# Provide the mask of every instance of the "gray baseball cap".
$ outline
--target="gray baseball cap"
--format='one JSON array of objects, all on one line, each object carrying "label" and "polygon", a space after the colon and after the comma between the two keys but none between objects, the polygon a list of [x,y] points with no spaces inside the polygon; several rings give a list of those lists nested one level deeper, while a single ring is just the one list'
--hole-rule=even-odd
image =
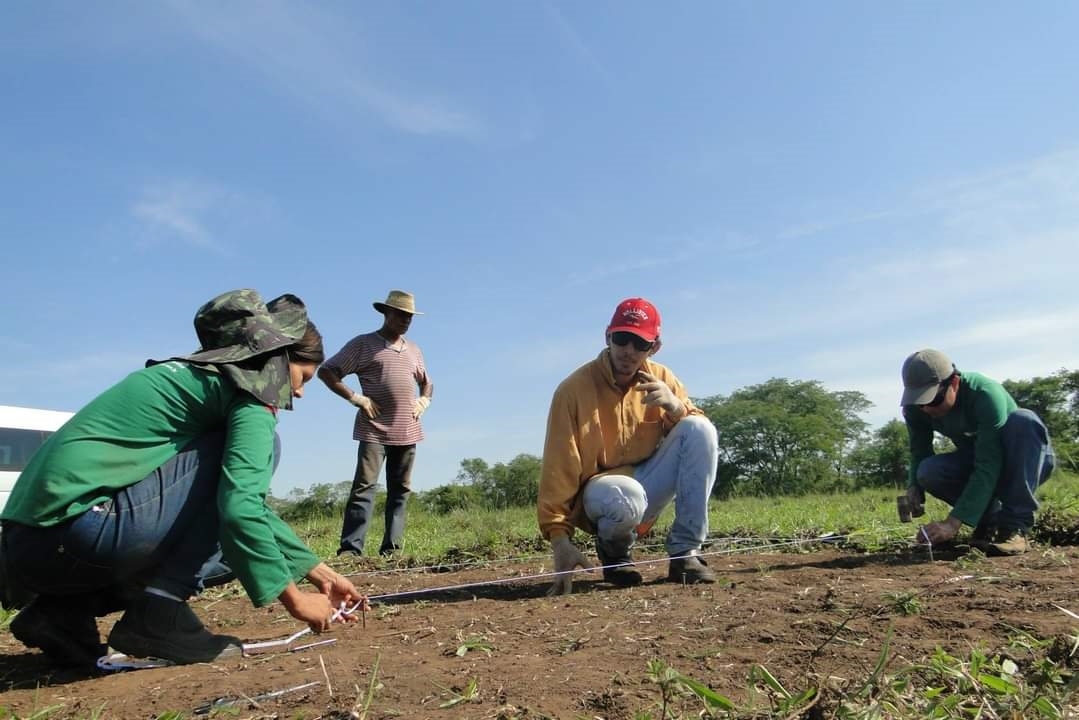
[{"label": "gray baseball cap", "polygon": [[956,369],[953,363],[943,352],[933,349],[922,349],[907,357],[902,366],[902,377],[904,388],[900,405],[923,405],[932,401],[937,393],[942,382],[953,374]]}]

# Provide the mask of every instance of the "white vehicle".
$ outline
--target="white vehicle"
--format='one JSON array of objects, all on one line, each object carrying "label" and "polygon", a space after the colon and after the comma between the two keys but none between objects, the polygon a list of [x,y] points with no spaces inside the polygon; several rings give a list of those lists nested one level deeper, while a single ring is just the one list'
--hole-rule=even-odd
[{"label": "white vehicle", "polygon": [[59,429],[74,413],[0,405],[0,510],[2,510],[19,475],[29,460],[52,432]]}]

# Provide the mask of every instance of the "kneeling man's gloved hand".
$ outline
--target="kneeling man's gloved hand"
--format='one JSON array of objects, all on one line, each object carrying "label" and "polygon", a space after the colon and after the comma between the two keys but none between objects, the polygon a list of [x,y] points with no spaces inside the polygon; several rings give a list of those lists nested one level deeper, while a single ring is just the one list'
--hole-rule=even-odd
[{"label": "kneeling man's gloved hand", "polygon": [[569,536],[561,536],[552,541],[552,548],[555,572],[567,574],[556,577],[547,594],[551,596],[572,593],[572,580],[573,574],[569,572],[578,567],[590,569],[595,566],[571,543]]},{"label": "kneeling man's gloved hand", "polygon": [[643,381],[637,384],[636,390],[644,393],[643,402],[649,406],[660,407],[670,415],[678,418],[685,412],[685,406],[666,383],[641,369],[637,376]]}]

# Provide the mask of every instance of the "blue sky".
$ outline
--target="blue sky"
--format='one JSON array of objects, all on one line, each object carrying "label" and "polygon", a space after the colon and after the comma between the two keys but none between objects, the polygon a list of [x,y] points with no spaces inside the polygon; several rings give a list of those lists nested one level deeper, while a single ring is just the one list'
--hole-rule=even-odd
[{"label": "blue sky", "polygon": [[[939,346],[963,368],[1016,379],[1079,366],[1079,73],[1079,5],[1067,2],[674,2],[229,2],[43,2],[7,4],[0,30],[0,226],[5,250],[0,403],[73,411],[149,358],[194,349],[193,312],[224,289],[256,287],[268,298],[291,291],[305,299],[331,353],[381,320],[370,305],[395,287],[415,292],[420,311],[409,335],[424,351],[435,386],[413,482],[420,490],[451,482],[465,457],[505,462],[522,452],[540,455],[549,396],[561,378],[598,353],[612,309],[623,297],[645,295],[663,314],[665,346],[656,359],[674,369],[695,397],[725,393],[775,377],[822,381],[830,390],[861,390],[876,404],[865,418],[875,426],[897,416],[900,363],[915,348]],[[351,479],[355,455],[350,407],[316,381],[279,426],[286,449],[273,492]]]}]

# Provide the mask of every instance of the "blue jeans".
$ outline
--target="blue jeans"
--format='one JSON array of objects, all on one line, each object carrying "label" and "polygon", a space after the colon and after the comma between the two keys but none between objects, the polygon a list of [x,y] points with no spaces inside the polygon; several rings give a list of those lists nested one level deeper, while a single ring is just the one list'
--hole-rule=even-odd
[{"label": "blue jeans", "polygon": [[[225,439],[224,432],[205,434],[141,481],[115,492],[112,498],[59,525],[41,528],[5,522],[4,551],[10,581],[38,595],[86,596],[123,587],[142,586],[156,587],[186,600],[203,588],[225,582],[233,577],[221,554],[218,538],[218,515],[216,497]],[[275,466],[280,450],[279,439],[275,438]]]},{"label": "blue jeans", "polygon": [[357,463],[352,486],[345,509],[338,553],[345,552],[363,553],[368,522],[372,514],[377,487],[377,480],[384,461],[386,466],[387,497],[385,511],[385,529],[379,552],[384,555],[402,547],[405,524],[407,498],[411,492],[410,485],[411,474],[417,445],[392,446],[360,441],[357,452]]},{"label": "blue jeans", "polygon": [[[1039,506],[1034,494],[1038,486],[1048,478],[1055,466],[1055,458],[1047,430],[1039,417],[1031,410],[1021,409],[1009,415],[1001,432],[1003,451],[1003,467],[991,500],[982,517],[981,524],[1020,529],[1028,532],[1034,523],[1034,515]],[[965,449],[933,455],[920,463],[917,470],[917,483],[929,493],[951,505],[957,501],[974,470],[975,460],[973,449]]]},{"label": "blue jeans", "polygon": [[716,478],[718,455],[718,436],[715,426],[704,416],[688,416],[679,421],[661,443],[654,454],[634,468],[635,477],[620,475],[596,476],[586,483],[583,496],[584,510],[597,529],[597,537],[609,547],[618,550],[631,547],[636,538],[635,528],[643,522],[654,520],[673,499],[675,506],[675,517],[665,543],[668,555],[675,556],[700,548],[708,533],[708,501]]}]

